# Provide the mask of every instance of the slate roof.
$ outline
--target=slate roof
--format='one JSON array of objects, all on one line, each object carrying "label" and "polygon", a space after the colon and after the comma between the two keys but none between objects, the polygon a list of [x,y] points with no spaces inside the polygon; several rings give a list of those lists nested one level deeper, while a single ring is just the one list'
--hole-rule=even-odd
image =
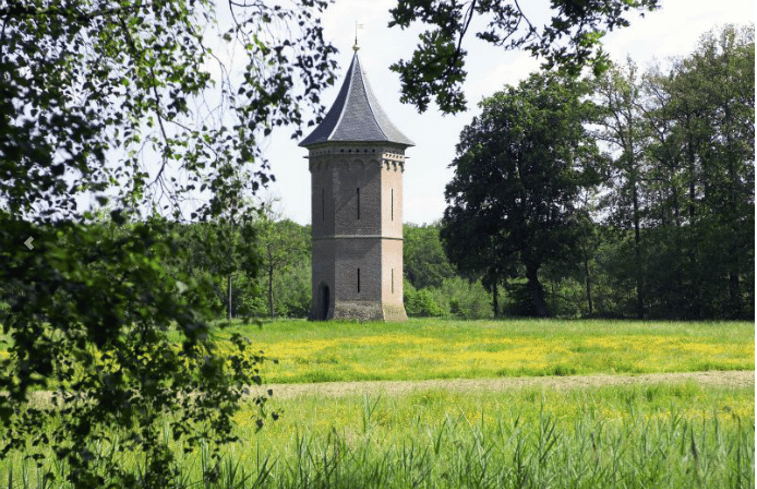
[{"label": "slate roof", "polygon": [[414,146],[413,142],[403,134],[394,126],[380,106],[371,89],[366,76],[362,71],[358,55],[356,51],[352,59],[346,78],[334,103],[320,124],[298,145],[304,147],[326,142],[388,142],[400,144],[407,146]]}]

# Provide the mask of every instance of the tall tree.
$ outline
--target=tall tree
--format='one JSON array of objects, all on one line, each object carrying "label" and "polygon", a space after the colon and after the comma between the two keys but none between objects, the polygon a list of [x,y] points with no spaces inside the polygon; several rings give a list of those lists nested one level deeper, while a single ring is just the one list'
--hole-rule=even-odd
[{"label": "tall tree", "polygon": [[[632,63],[611,69],[598,85],[597,98],[605,110],[602,136],[613,150],[612,177],[604,199],[609,220],[622,241],[613,253],[616,263],[608,268],[617,284],[630,277],[636,288],[636,315],[694,318],[709,317],[735,317],[748,315],[753,280],[754,150],[754,44],[752,27],[740,29],[728,26],[704,36],[695,52],[674,62],[667,73],[657,66],[639,78]],[[628,256],[634,257],[629,267]]]},{"label": "tall tree", "polygon": [[644,201],[643,196],[647,169],[646,154],[648,132],[645,120],[640,109],[641,101],[641,85],[635,64],[629,59],[625,67],[615,65],[599,79],[595,89],[599,105],[605,110],[600,123],[603,128],[598,137],[609,144],[615,156],[609,176],[611,191],[605,199],[605,207],[610,210],[613,223],[623,228],[633,229],[633,245],[634,277],[636,293],[636,314],[639,319],[644,317],[645,292],[644,287],[644,266],[642,246],[642,222],[644,210]]},{"label": "tall tree", "polygon": [[462,44],[472,26],[485,25],[474,35],[479,39],[506,50],[523,48],[535,56],[545,58],[546,67],[559,66],[575,76],[586,63],[592,65],[596,73],[604,71],[608,63],[607,55],[601,50],[601,39],[606,32],[629,25],[626,15],[631,11],[651,11],[658,7],[658,0],[551,0],[550,5],[551,20],[542,26],[532,22],[528,13],[517,0],[398,0],[396,7],[391,10],[392,18],[389,25],[405,29],[417,20],[430,28],[420,36],[420,41],[410,60],[400,60],[390,68],[399,73],[402,84],[402,101],[415,105],[421,112],[425,111],[433,96],[441,111],[454,114],[465,109],[467,103],[461,88],[466,77],[465,63],[467,53]]},{"label": "tall tree", "polygon": [[705,282],[722,276],[727,299],[723,305],[727,316],[742,316],[746,296],[753,287],[744,288],[743,281],[753,282],[754,256],[754,83],[754,26],[738,29],[733,25],[703,36],[696,51],[677,66],[668,88],[673,95],[675,122],[683,132],[689,168],[689,220],[697,235],[698,248],[694,251],[704,262],[698,265],[706,268]]},{"label": "tall tree", "polygon": [[681,124],[676,118],[678,99],[670,88],[674,77],[672,73],[663,73],[659,66],[653,66],[641,79],[641,101],[638,108],[648,131],[645,154],[649,165],[645,185],[647,197],[645,241],[654,252],[649,252],[645,275],[647,312],[654,316],[681,317],[700,317],[705,298],[697,291],[699,282],[697,258],[694,250],[697,246],[690,226],[695,209],[692,193],[696,179],[695,148],[698,138],[684,129],[692,120]]},{"label": "tall tree", "polygon": [[272,320],[276,314],[274,293],[275,291],[275,282],[282,274],[301,261],[307,261],[310,250],[309,246],[310,240],[305,228],[288,219],[275,220],[274,216],[265,216],[256,223],[256,228],[259,236],[258,245],[261,258],[263,275],[265,279],[268,303],[268,314]]},{"label": "tall tree", "polygon": [[454,276],[454,271],[443,249],[439,236],[440,223],[421,226],[405,225],[403,233],[403,267],[406,278],[416,290],[429,287],[441,287],[444,280]]},{"label": "tall tree", "polygon": [[464,271],[469,270],[485,275],[496,274],[526,276],[534,314],[546,317],[548,310],[538,271],[544,263],[560,261],[572,256],[578,237],[578,216],[582,211],[576,203],[580,191],[598,182],[599,153],[596,144],[583,126],[596,115],[593,104],[585,100],[587,86],[579,81],[550,73],[532,75],[516,87],[508,87],[481,102],[482,114],[463,130],[452,165],[456,173],[444,192],[447,202],[441,235],[451,261]]},{"label": "tall tree", "polygon": [[[249,385],[260,382],[255,365],[261,358],[249,352],[242,338],[234,338],[236,352],[227,356],[214,348],[209,336],[207,297],[197,279],[164,266],[167,259],[183,252],[165,220],[150,216],[157,207],[178,217],[192,192],[202,192],[203,203],[194,209],[194,216],[214,217],[241,194],[254,191],[271,178],[268,164],[262,159],[258,143],[276,126],[303,123],[306,112],[320,113],[319,90],[333,82],[333,47],[323,40],[319,16],[327,2],[306,0],[279,5],[260,1],[228,3],[234,22],[222,39],[210,39],[208,25],[216,22],[215,2],[208,0],[164,0],[121,2],[102,0],[0,0],[0,282],[14,292],[0,318],[5,334],[10,335],[9,357],[0,360],[0,453],[16,449],[37,460],[48,447],[69,471],[67,478],[74,487],[171,487],[177,466],[164,438],[164,421],[171,437],[190,447],[209,442],[213,459],[218,463],[219,445],[233,440],[232,417]],[[80,202],[93,195],[102,204],[110,198],[113,223],[124,226],[128,215],[135,216],[126,233],[113,234],[91,225],[91,213],[80,210]],[[105,461],[99,448],[115,425],[124,430],[120,447],[134,452],[142,470],[135,473],[117,459]],[[58,405],[28,405],[29,389],[53,389]],[[233,71],[210,46],[233,47],[238,54]],[[168,333],[173,327],[180,331],[179,349]],[[51,418],[58,428],[48,432]],[[208,477],[217,475],[210,463]]]}]

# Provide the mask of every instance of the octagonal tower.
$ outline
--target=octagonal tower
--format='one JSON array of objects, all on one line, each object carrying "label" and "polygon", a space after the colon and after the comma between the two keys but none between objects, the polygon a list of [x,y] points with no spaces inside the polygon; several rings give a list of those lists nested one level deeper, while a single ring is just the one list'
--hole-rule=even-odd
[{"label": "octagonal tower", "polygon": [[377,102],[362,68],[356,49],[345,80],[334,103],[321,123],[299,145],[308,149],[309,169],[311,173],[312,233],[312,297],[311,320],[342,319],[401,321],[407,320],[403,302],[403,274],[402,179],[405,162],[405,149],[414,144],[394,126]]}]

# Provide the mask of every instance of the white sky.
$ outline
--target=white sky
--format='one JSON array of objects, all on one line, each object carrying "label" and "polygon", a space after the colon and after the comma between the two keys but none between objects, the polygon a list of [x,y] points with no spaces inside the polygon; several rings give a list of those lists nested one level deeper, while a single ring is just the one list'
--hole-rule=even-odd
[{"label": "white sky", "polygon": [[[414,107],[399,103],[400,85],[398,75],[388,69],[396,60],[409,58],[417,42],[418,29],[408,32],[386,27],[390,19],[388,10],[395,4],[395,0],[336,0],[323,17],[325,37],[339,49],[338,59],[340,63],[337,83],[321,96],[328,109],[333,102],[352,56],[356,20],[365,26],[359,32],[360,58],[377,99],[394,124],[416,144],[405,152],[409,156],[404,175],[404,222],[418,224],[431,223],[441,218],[445,208],[444,189],[454,173],[447,167],[455,155],[455,146],[462,128],[478,113],[477,102],[508,84],[513,86],[537,69],[540,63],[522,52],[506,52],[475,39],[471,30],[464,44],[469,53],[466,63],[468,76],[464,89],[470,110],[453,116],[443,116],[432,103],[424,114],[418,114]],[[701,35],[715,27],[730,23],[745,25],[755,21],[755,7],[754,0],[661,0],[662,8],[641,18],[631,19],[631,26],[608,34],[604,40],[604,48],[614,60],[623,62],[629,55],[643,71],[655,59],[663,62],[672,57],[686,56],[694,50]],[[279,210],[287,217],[301,224],[310,224],[310,177],[305,156],[308,151],[297,146],[298,142],[288,138],[290,130],[284,129],[270,139],[264,150],[277,181],[269,187],[269,194],[280,199]],[[544,6],[534,7],[533,20],[544,14]]]}]

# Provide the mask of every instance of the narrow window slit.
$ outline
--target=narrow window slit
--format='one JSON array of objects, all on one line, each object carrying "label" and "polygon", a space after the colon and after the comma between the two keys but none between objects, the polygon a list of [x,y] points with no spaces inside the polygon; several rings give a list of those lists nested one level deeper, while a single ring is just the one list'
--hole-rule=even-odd
[{"label": "narrow window slit", "polygon": [[391,194],[390,200],[391,202],[391,219],[393,222],[394,214],[394,193],[392,188],[390,192]]}]

